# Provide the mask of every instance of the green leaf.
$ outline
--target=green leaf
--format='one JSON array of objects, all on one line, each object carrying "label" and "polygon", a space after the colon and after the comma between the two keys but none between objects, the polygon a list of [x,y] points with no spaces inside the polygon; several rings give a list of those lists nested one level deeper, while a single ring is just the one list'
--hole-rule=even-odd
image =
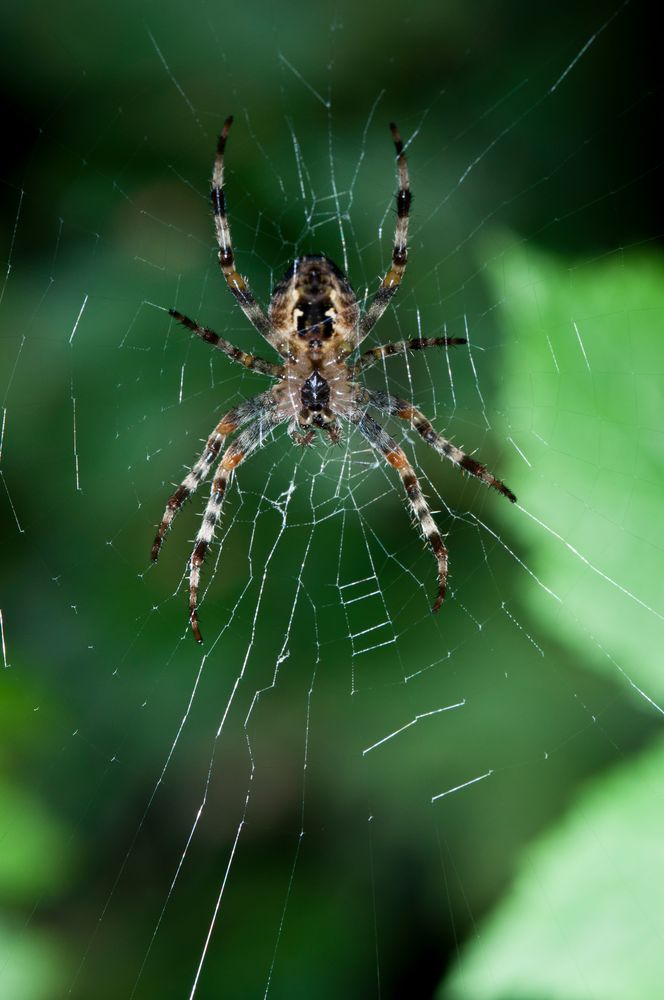
[{"label": "green leaf", "polygon": [[542,584],[521,573],[521,599],[558,641],[564,641],[610,676],[624,683],[626,677],[655,701],[664,697],[664,677],[660,653],[663,615],[661,501],[664,484],[664,436],[661,412],[664,395],[664,264],[659,256],[629,255],[573,266],[529,249],[511,247],[494,255],[490,275],[505,331],[502,405],[510,424],[510,450],[504,476],[526,511],[510,517],[509,530],[518,534],[517,552]]},{"label": "green leaf", "polygon": [[507,899],[479,930],[439,994],[440,1000],[571,1000],[649,1000],[662,995],[664,922],[661,875],[664,870],[664,800],[661,777],[664,772],[664,742],[594,784],[571,811],[567,818],[528,852]]}]

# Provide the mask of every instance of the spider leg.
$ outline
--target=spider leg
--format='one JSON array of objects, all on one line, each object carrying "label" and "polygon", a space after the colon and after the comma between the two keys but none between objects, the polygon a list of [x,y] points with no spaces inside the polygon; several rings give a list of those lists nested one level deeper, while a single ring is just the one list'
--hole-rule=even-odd
[{"label": "spider leg", "polygon": [[360,322],[358,343],[362,342],[386,309],[392,297],[397,290],[404,274],[407,260],[407,242],[411,196],[408,167],[401,138],[396,125],[392,123],[390,127],[396,150],[399,179],[399,187],[396,197],[397,217],[391,265],[385,275],[379,288]]},{"label": "spider leg", "polygon": [[267,441],[269,433],[280,421],[271,415],[263,415],[243,430],[224,452],[213,481],[210,496],[204,512],[203,521],[197,534],[190,562],[189,593],[190,622],[197,642],[202,642],[198,619],[198,595],[201,567],[208,549],[213,540],[216,527],[220,517],[223,500],[228,482],[235,468],[255,449],[263,446]]},{"label": "spider leg", "polygon": [[416,338],[385,344],[369,350],[360,355],[356,362],[350,366],[353,377],[358,375],[384,358],[412,350],[419,350],[437,346],[447,347],[467,344],[466,338],[444,337]]},{"label": "spider leg", "polygon": [[156,563],[166,533],[178,512],[189,497],[206,477],[213,463],[217,458],[226,437],[263,410],[269,398],[269,393],[265,393],[244,402],[226,414],[208,437],[204,451],[175,492],[168,501],[151,550],[151,561]]},{"label": "spider leg", "polygon": [[432,549],[438,565],[438,591],[432,609],[433,613],[438,611],[445,597],[448,571],[448,552],[429,508],[414,470],[403,451],[392,437],[374,420],[364,412],[353,418],[360,431],[373,447],[382,454],[390,465],[397,469],[400,475],[410,504],[425,537]]},{"label": "spider leg", "polygon": [[219,137],[211,184],[211,196],[217,240],[219,248],[218,257],[221,270],[229,288],[237,300],[247,318],[262,336],[278,350],[277,339],[266,315],[254,297],[246,281],[236,270],[229,220],[226,213],[224,187],[224,157],[226,141],[233,119],[231,115],[224,123]]},{"label": "spider leg", "polygon": [[170,315],[177,321],[199,336],[203,340],[224,353],[229,357],[249,370],[276,377],[280,377],[283,371],[283,365],[273,363],[242,351],[207,327],[203,327],[193,320],[174,309],[168,309]]},{"label": "spider leg", "polygon": [[442,456],[450,461],[458,467],[479,479],[515,503],[517,498],[505,484],[490,473],[485,466],[454,445],[447,439],[438,433],[424,414],[407,401],[386,393],[369,390],[369,402],[380,411],[393,415],[410,422],[412,426],[428,444]]}]

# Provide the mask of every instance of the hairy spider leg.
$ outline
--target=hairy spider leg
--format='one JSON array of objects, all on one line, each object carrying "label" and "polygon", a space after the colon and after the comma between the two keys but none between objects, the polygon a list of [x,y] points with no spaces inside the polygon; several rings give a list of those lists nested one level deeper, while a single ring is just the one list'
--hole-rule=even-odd
[{"label": "hairy spider leg", "polygon": [[231,115],[225,121],[217,143],[217,150],[211,183],[211,196],[217,239],[219,248],[218,257],[221,270],[229,288],[237,300],[248,319],[266,341],[279,350],[276,336],[266,315],[254,297],[247,282],[236,270],[229,220],[226,213],[224,187],[224,155],[226,142],[233,119]]},{"label": "hairy spider leg", "polygon": [[269,417],[264,415],[244,429],[225,451],[219,465],[212,484],[210,496],[204,512],[202,524],[197,534],[190,562],[189,593],[190,620],[196,642],[203,643],[198,620],[198,595],[201,567],[208,549],[213,540],[220,515],[224,496],[228,482],[235,468],[248,457],[251,452],[265,444],[270,433],[281,420],[270,413]]},{"label": "hairy spider leg", "polygon": [[384,344],[368,350],[359,356],[357,360],[351,367],[352,375],[356,376],[385,358],[410,351],[422,350],[431,347],[445,347],[463,345],[468,342],[465,338],[441,336],[443,337],[417,338]]},{"label": "hairy spider leg", "polygon": [[396,150],[399,181],[399,187],[396,197],[397,215],[391,265],[385,275],[379,288],[360,322],[358,343],[362,342],[385,311],[392,297],[398,289],[406,269],[407,257],[407,243],[411,195],[408,168],[400,134],[395,124],[391,122],[390,127]]},{"label": "hairy spider leg", "polygon": [[193,332],[203,340],[220,350],[230,358],[249,370],[276,377],[281,377],[283,370],[283,366],[244,352],[207,327],[202,326],[195,321],[174,309],[169,309],[169,314],[177,321]]},{"label": "hairy spider leg", "polygon": [[185,502],[196,490],[200,484],[207,476],[212,465],[218,456],[226,437],[248,421],[264,411],[272,402],[269,391],[245,401],[227,413],[208,437],[204,451],[175,492],[168,501],[151,550],[151,561],[156,563],[166,533],[175,517]]},{"label": "hairy spider leg", "polygon": [[442,604],[445,597],[448,571],[448,552],[423,493],[417,477],[404,452],[379,423],[365,413],[353,420],[361,432],[373,447],[383,455],[390,465],[394,467],[399,473],[411,507],[419,522],[422,531],[433,552],[438,564],[438,592],[432,607],[432,612],[437,612]]},{"label": "hairy spider leg", "polygon": [[490,473],[485,466],[454,445],[447,439],[438,433],[423,413],[407,401],[387,393],[368,390],[370,404],[380,411],[410,422],[413,427],[432,448],[459,468],[477,478],[509,499],[512,503],[516,503],[516,496],[505,484]]}]

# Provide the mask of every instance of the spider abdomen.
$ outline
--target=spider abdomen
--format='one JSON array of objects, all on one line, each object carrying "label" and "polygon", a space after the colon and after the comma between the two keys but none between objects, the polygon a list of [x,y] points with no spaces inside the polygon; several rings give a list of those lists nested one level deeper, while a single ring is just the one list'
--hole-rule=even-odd
[{"label": "spider abdomen", "polygon": [[330,388],[328,383],[320,374],[316,369],[303,384],[301,390],[301,399],[303,407],[314,412],[318,412],[327,407],[330,399]]}]

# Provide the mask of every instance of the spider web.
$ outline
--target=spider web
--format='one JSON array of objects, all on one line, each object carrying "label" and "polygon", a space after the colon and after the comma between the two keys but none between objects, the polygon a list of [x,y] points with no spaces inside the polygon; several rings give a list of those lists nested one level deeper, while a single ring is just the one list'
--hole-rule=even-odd
[{"label": "spider web", "polygon": [[[551,905],[547,862],[525,851],[563,828],[587,789],[655,749],[664,703],[657,658],[663,619],[657,501],[661,482],[662,264],[644,190],[655,188],[661,162],[638,140],[660,93],[650,80],[618,72],[645,20],[639,5],[608,6],[543,24],[532,46],[507,19],[496,21],[517,68],[486,62],[491,32],[451,20],[448,64],[403,93],[394,84],[426,41],[415,16],[402,24],[409,48],[379,47],[360,14],[235,13],[231,46],[222,14],[202,4],[185,27],[177,10],[104,13],[102,27],[54,25],[55,50],[36,37],[29,44],[33,94],[24,77],[10,136],[18,144],[17,170],[3,172],[2,407],[0,438],[5,582],[0,612],[5,758],[0,776],[4,862],[0,862],[0,982],[9,997],[403,996],[486,997],[625,996],[624,980],[598,984],[589,943],[562,961],[564,933],[527,969],[515,902],[525,863],[530,914]],[[237,117],[227,150],[228,206],[239,267],[262,303],[295,255],[319,251],[339,262],[364,302],[389,263],[394,222],[395,164],[387,123],[397,119],[405,141],[415,196],[408,271],[397,298],[362,348],[416,336],[463,336],[468,346],[390,358],[362,376],[366,384],[413,400],[441,432],[482,460],[518,494],[516,508],[439,460],[410,428],[384,421],[412,460],[450,551],[450,590],[440,615],[431,616],[436,564],[411,520],[395,473],[348,427],[340,444],[295,448],[282,427],[235,475],[203,577],[201,651],[187,626],[187,560],[207,495],[205,485],[176,520],[156,568],[148,568],[150,544],[166,498],[223,412],[266,386],[168,320],[173,305],[245,349],[273,357],[231,300],[218,271],[206,188],[216,129],[230,111]],[[613,891],[619,943],[623,909],[638,924],[639,944],[661,938],[664,922],[636,866]],[[363,72],[346,70],[354,38],[372,49]],[[571,936],[582,885],[557,904]],[[661,800],[661,787],[627,771],[629,787]],[[614,132],[637,151],[601,161]],[[622,852],[650,870],[654,856],[630,840]],[[650,965],[637,947],[627,973],[646,982]],[[586,826],[599,840],[606,827],[589,811]],[[16,19],[11,36],[25,43],[27,26]],[[573,880],[576,853],[560,860]],[[607,98],[592,103],[601,79]]]}]

